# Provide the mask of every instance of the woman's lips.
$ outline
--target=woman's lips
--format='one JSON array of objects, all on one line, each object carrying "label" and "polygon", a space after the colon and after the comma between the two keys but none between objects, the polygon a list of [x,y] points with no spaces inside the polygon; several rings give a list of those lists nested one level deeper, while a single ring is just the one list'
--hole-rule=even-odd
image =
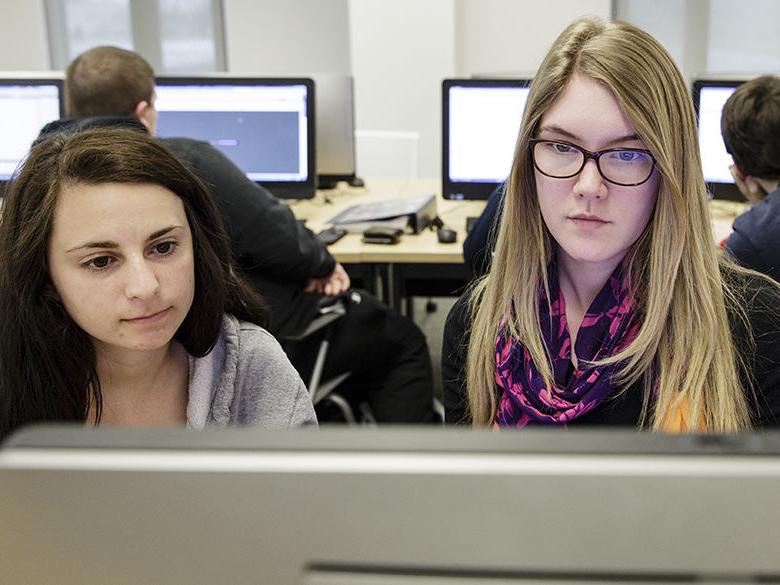
[{"label": "woman's lips", "polygon": [[571,216],[567,218],[579,227],[595,229],[609,224],[610,222],[597,216],[580,214],[580,215]]},{"label": "woman's lips", "polygon": [[137,317],[132,318],[124,319],[125,322],[139,324],[152,323],[160,320],[165,317],[168,313],[172,307],[167,308],[162,310]]}]

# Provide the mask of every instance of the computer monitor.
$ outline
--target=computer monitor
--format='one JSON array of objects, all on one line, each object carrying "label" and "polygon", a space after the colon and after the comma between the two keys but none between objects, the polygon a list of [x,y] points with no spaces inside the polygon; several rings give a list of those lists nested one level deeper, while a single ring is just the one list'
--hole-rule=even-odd
[{"label": "computer monitor", "polygon": [[0,77],[0,137],[0,182],[8,181],[29,151],[32,143],[39,134],[44,125],[63,116],[62,93],[63,79],[51,77],[15,77]]},{"label": "computer monitor", "polygon": [[318,185],[322,188],[333,187],[339,181],[351,181],[355,178],[356,172],[354,121],[354,97],[353,78],[349,75],[325,74],[313,75],[316,91],[316,142]]},{"label": "computer monitor", "polygon": [[624,431],[529,430],[497,433],[457,429],[333,429],[286,431],[91,430],[32,429],[15,436],[0,452],[0,573],[13,583],[211,584],[342,585],[612,584],[650,584],[780,582],[780,564],[776,535],[780,519],[780,435],[676,436]]},{"label": "computer monitor", "polygon": [[721,114],[724,104],[733,92],[745,80],[701,80],[694,80],[692,91],[693,102],[697,116],[699,145],[705,181],[712,196],[717,199],[744,201],[744,198],[738,189],[729,171],[729,165],[733,163],[731,157],[726,150],[721,133]]},{"label": "computer monitor", "polygon": [[260,183],[281,198],[313,198],[316,187],[314,82],[307,78],[247,78],[214,76],[210,77],[157,77],[156,107],[159,112],[157,134],[161,137],[188,137],[208,142],[220,150],[238,166],[251,180]]},{"label": "computer monitor", "polygon": [[448,199],[487,199],[496,187],[507,179],[510,169],[525,104],[530,88],[530,79],[444,79],[442,86],[442,195]]}]

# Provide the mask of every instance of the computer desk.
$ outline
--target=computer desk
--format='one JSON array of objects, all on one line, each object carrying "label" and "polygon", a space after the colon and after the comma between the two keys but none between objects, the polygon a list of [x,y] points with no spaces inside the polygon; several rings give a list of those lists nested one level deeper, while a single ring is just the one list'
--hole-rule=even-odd
[{"label": "computer desk", "polygon": [[[463,263],[462,245],[466,232],[466,217],[481,215],[485,201],[449,201],[441,198],[441,183],[439,179],[426,179],[366,179],[366,188],[347,188],[324,191],[318,191],[314,199],[292,202],[291,206],[297,218],[306,220],[306,226],[316,233],[328,227],[331,218],[352,205],[382,201],[388,199],[434,194],[437,198],[437,213],[446,226],[457,230],[458,236],[456,243],[446,244],[440,243],[434,230],[426,229],[417,234],[404,234],[399,243],[392,245],[363,243],[361,234],[350,233],[328,248],[334,257],[345,266],[351,275],[357,275],[369,284],[368,289],[376,293],[392,307],[400,309],[402,300],[418,295],[443,296],[454,294],[468,282],[470,275]],[[411,303],[406,303],[406,312],[411,313]]]},{"label": "computer desk", "polygon": [[[369,289],[392,307],[399,309],[404,301],[406,313],[411,315],[411,297],[416,296],[446,296],[459,293],[471,276],[463,263],[462,245],[466,235],[466,217],[481,215],[485,201],[452,201],[441,198],[441,179],[426,179],[367,179],[365,189],[344,188],[326,191],[318,191],[314,199],[290,202],[296,217],[306,221],[306,226],[316,233],[328,227],[330,219],[348,207],[357,204],[381,201],[386,199],[436,194],[438,215],[448,227],[455,229],[459,235],[455,244],[439,243],[435,231],[427,229],[418,234],[405,234],[397,245],[363,244],[361,234],[349,233],[328,249],[353,277],[361,278]],[[747,209],[747,204],[720,200],[711,202],[712,230],[716,243],[724,240],[730,232],[733,220]]]}]

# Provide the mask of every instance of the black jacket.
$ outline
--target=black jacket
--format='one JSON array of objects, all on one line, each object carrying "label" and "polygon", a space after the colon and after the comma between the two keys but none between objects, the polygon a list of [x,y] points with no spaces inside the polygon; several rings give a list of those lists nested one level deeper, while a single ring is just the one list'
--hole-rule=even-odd
[{"label": "black jacket", "polygon": [[768,275],[780,282],[780,187],[735,220],[733,224],[733,232],[727,240],[726,248],[736,261],[745,266]]},{"label": "black jacket", "polygon": [[497,187],[490,196],[482,213],[472,227],[463,245],[464,263],[475,278],[479,278],[489,271],[495,246],[495,241],[502,214],[505,185],[503,184]]},{"label": "black jacket", "polygon": [[[732,319],[731,327],[737,348],[746,362],[746,371],[742,373],[745,380],[751,382],[756,393],[747,392],[748,401],[755,427],[780,426],[780,293],[758,277],[751,277],[747,284],[751,304],[747,309],[753,336],[748,334],[738,319]],[[466,293],[456,302],[446,320],[443,336],[442,359],[443,397],[446,424],[471,424],[468,415],[465,376],[466,355],[470,337],[470,321],[468,305],[470,294]],[[567,426],[609,425],[637,427],[640,420],[643,398],[642,379],[618,395],[607,400],[590,412],[571,422]],[[751,347],[751,336],[755,341],[755,349]]]},{"label": "black jacket", "polygon": [[[240,272],[262,295],[269,306],[271,314],[270,330],[277,335],[293,332],[307,325],[318,310],[319,296],[305,293],[303,289],[308,279],[326,276],[335,268],[335,260],[316,236],[297,221],[290,208],[263,187],[249,180],[243,172],[217,149],[204,142],[185,138],[168,138],[159,140],[171,149],[212,190],[230,240],[235,261]],[[124,116],[103,116],[99,117],[64,119],[50,123],[42,130],[36,143],[56,133],[81,131],[97,127],[125,127],[147,131],[136,118]]]}]

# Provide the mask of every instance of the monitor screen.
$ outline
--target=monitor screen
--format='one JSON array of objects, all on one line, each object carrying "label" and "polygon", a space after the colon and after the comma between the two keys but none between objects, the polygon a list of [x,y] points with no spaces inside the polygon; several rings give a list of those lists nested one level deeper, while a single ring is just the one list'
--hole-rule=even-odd
[{"label": "monitor screen", "polygon": [[314,196],[316,176],[314,132],[314,84],[310,79],[222,78],[218,77],[188,78],[157,78],[156,107],[159,113],[157,132],[158,137],[187,137],[206,141],[224,153],[253,181],[261,183],[281,198],[306,198]]},{"label": "monitor screen", "polygon": [[62,79],[44,79],[0,78],[0,137],[0,181],[6,181],[10,179],[18,166],[30,149],[32,143],[39,134],[44,125],[62,117]]},{"label": "monitor screen", "polygon": [[687,436],[639,433],[635,430],[535,429],[496,432],[465,429],[312,429],[293,431],[227,429],[196,432],[185,429],[92,429],[32,428],[13,436],[0,451],[0,574],[13,576],[12,583],[211,585],[215,583],[293,585],[458,585],[497,584],[596,585],[780,582],[780,560],[777,544],[780,437],[777,433]]},{"label": "monitor screen", "polygon": [[697,116],[699,145],[704,177],[710,191],[714,198],[721,199],[730,199],[740,201],[744,199],[735,184],[729,170],[732,160],[725,147],[721,133],[721,114],[723,106],[736,87],[744,81],[730,80],[726,81],[716,80],[695,80],[693,87],[693,98]]},{"label": "monitor screen", "polygon": [[316,139],[317,169],[319,184],[323,186],[332,186],[338,181],[349,181],[356,175],[354,124],[354,102],[353,77],[348,75],[331,75],[321,74],[313,76],[316,90]]},{"label": "monitor screen", "polygon": [[443,135],[442,156],[443,197],[450,199],[487,199],[495,188],[506,180],[510,171],[515,146],[530,85],[530,79],[447,79],[443,81],[442,122]]}]

